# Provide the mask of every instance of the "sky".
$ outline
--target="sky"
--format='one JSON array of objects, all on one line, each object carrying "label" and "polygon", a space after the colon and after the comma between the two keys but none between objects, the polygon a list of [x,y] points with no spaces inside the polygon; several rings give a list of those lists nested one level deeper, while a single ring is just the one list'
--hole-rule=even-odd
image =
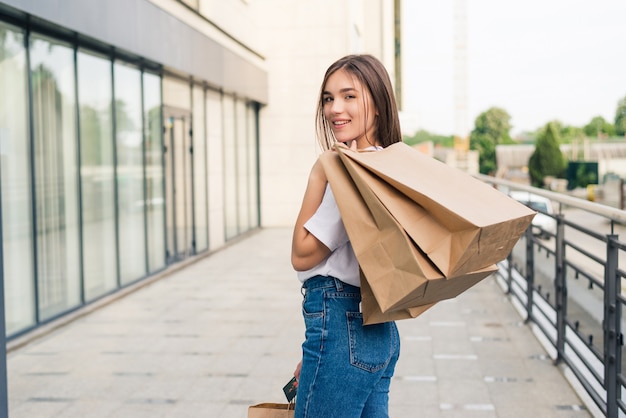
[{"label": "sky", "polygon": [[[514,1],[492,0],[464,0],[466,5],[467,74],[467,129],[472,130],[477,115],[495,106],[505,109],[511,115],[512,135],[536,130],[555,118],[568,125],[585,126],[594,116],[601,116],[613,124],[618,101],[626,96],[626,0],[536,0]],[[403,109],[402,122],[404,130],[423,129],[446,136],[456,133],[455,112],[454,6],[459,0],[404,0],[402,5]]]}]

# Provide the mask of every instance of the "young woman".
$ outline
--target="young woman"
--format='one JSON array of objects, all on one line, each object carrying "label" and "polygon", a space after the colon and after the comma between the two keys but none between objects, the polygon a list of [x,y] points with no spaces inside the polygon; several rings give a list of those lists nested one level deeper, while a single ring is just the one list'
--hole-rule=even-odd
[{"label": "young woman", "polygon": [[[359,268],[333,195],[319,160],[312,167],[300,212],[294,228],[291,261],[302,283],[304,320],[306,329],[302,360],[294,373],[298,381],[295,417],[326,418],[387,417],[390,381],[399,355],[400,339],[394,322],[363,326],[359,305],[361,299]],[[402,140],[397,108],[389,75],[380,61],[369,55],[351,55],[340,59],[329,67],[323,79],[316,117],[317,137],[326,153],[336,141],[342,142],[354,150],[378,150]]]}]

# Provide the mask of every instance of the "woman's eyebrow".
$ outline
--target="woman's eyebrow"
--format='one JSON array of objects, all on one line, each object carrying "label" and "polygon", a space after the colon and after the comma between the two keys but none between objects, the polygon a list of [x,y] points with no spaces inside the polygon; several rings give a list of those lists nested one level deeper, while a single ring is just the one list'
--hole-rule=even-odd
[{"label": "woman's eyebrow", "polygon": [[[348,92],[355,91],[357,90],[353,87],[347,87],[339,90],[339,93],[343,93]],[[324,94],[332,95],[332,93],[328,91],[323,91],[323,95]]]}]

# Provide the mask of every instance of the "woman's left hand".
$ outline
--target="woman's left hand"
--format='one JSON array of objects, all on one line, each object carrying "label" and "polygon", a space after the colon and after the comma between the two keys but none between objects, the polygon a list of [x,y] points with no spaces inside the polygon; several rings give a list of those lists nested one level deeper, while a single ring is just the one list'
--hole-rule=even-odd
[{"label": "woman's left hand", "polygon": [[302,361],[300,361],[297,366],[294,372],[294,376],[296,379],[296,381],[299,381],[302,365]]}]

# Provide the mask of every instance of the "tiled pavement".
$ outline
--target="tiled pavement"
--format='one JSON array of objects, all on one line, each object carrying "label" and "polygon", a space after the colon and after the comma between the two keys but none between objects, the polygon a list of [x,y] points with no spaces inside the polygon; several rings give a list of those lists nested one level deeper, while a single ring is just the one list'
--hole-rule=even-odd
[{"label": "tiled pavement", "polygon": [[[283,401],[282,387],[290,378],[299,359],[303,330],[300,287],[289,263],[290,229],[265,229],[117,299],[21,347],[11,350],[8,356],[9,406],[11,418],[56,417],[221,417],[246,418],[248,404]],[[403,349],[391,387],[390,417],[576,417],[591,416],[559,368],[555,366],[502,292],[492,276],[453,300],[442,302],[418,318],[398,322]]]}]

